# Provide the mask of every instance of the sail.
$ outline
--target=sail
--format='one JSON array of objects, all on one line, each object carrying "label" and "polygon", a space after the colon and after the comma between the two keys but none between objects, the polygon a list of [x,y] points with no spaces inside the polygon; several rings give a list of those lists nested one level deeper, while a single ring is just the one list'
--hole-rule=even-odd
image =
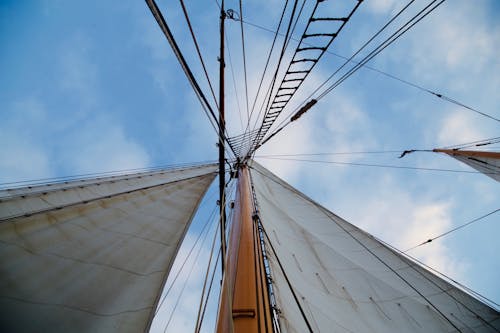
[{"label": "sail", "polygon": [[500,313],[426,270],[411,260],[324,208],[290,186],[257,163],[252,162],[251,173],[260,219],[265,231],[266,247],[272,274],[274,296],[277,304],[282,332],[497,332],[500,328]]},{"label": "sail", "polygon": [[89,180],[80,180],[1,191],[0,196],[0,310],[2,314],[0,321],[0,332],[136,332],[147,331],[162,288],[181,242],[200,201],[216,174],[216,165],[204,165],[176,170],[163,170]]},{"label": "sail", "polygon": [[457,150],[439,149],[435,149],[432,151],[445,153],[454,158],[466,164],[480,172],[500,182],[500,152],[487,152],[477,151]]}]

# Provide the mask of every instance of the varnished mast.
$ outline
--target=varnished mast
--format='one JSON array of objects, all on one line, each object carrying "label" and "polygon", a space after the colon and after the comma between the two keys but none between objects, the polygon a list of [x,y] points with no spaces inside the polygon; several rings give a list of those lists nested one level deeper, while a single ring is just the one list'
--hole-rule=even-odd
[{"label": "varnished mast", "polygon": [[232,332],[243,333],[272,332],[271,321],[271,314],[266,284],[266,276],[263,263],[258,228],[253,219],[253,208],[248,168],[244,166],[238,170],[239,175],[238,190],[229,241],[227,250],[225,236],[225,179],[224,136],[225,132],[224,103],[224,26],[225,15],[224,0],[221,4],[220,29],[220,55],[219,110],[219,181],[222,266],[223,278],[217,326],[217,333],[228,333]]},{"label": "varnished mast", "polygon": [[236,333],[272,332],[271,319],[271,314],[267,290],[261,250],[257,225],[252,217],[254,212],[252,203],[251,188],[248,168],[244,166],[239,169],[238,187],[232,224],[227,253],[226,268],[223,281],[217,327],[217,333],[238,332]]}]

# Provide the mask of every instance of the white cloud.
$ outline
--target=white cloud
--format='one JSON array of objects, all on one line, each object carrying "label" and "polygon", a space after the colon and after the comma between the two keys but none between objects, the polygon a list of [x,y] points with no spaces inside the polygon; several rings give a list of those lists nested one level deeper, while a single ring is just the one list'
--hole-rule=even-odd
[{"label": "white cloud", "polygon": [[70,140],[72,146],[65,146],[63,154],[66,161],[71,169],[76,173],[86,173],[112,171],[146,167],[150,166],[150,158],[146,150],[132,138],[127,135],[122,127],[114,121],[108,120],[101,119],[85,124],[78,133]]},{"label": "white cloud", "polygon": [[151,58],[147,63],[151,63],[146,67],[157,86],[166,95],[171,93],[172,85],[174,81],[174,76],[171,71],[172,71],[172,65],[176,73],[180,73],[181,69],[177,62],[171,49],[168,43],[153,17],[151,16],[139,21],[136,25],[137,31],[131,38],[141,47],[145,47],[149,50],[148,54]]},{"label": "white cloud", "polygon": [[368,6],[368,8],[377,14],[387,13],[388,12],[392,11],[399,2],[400,1],[394,0],[374,0],[370,1],[367,1],[364,5]]},{"label": "white cloud", "polygon": [[9,182],[23,180],[31,180],[50,177],[53,173],[51,166],[50,152],[48,148],[40,138],[44,135],[40,133],[44,129],[39,126],[47,121],[47,113],[42,103],[35,98],[29,97],[14,103],[6,109],[2,123],[0,123],[0,140],[2,144],[0,151],[0,182]]},{"label": "white cloud", "polygon": [[[496,46],[500,41],[500,31],[496,22],[489,19],[487,10],[488,6],[480,6],[468,0],[455,3],[445,3],[418,24],[396,43],[383,53],[382,59],[388,57],[395,63],[407,64],[418,82],[435,87],[446,88],[450,91],[461,92],[474,88],[474,83],[470,79],[475,80],[477,75],[481,73],[491,75],[492,66],[498,68],[498,61],[491,61],[496,58]],[[421,3],[416,8],[424,7]]]},{"label": "white cloud", "polygon": [[464,113],[451,113],[445,117],[441,124],[441,128],[438,135],[438,143],[443,146],[470,142],[485,138],[484,134],[478,130],[479,127],[471,121],[469,115]]},{"label": "white cloud", "polygon": [[[259,150],[258,155],[264,155],[285,154],[289,152],[300,152],[309,151],[313,146],[312,134],[311,131],[312,129],[310,125],[304,122],[298,122],[286,128],[286,136],[279,139],[271,139],[263,148]],[[290,163],[289,161],[285,161],[269,159],[258,159],[258,162],[262,164],[274,172],[278,174],[284,179],[292,183],[296,182],[301,173],[302,166],[296,163]]]},{"label": "white cloud", "polygon": [[[341,210],[349,213],[351,222],[401,250],[406,250],[446,231],[452,227],[451,209],[452,205],[450,201],[414,196],[399,184],[389,175],[375,181],[374,187],[358,199],[362,202],[363,209],[359,209],[359,202],[354,203],[351,199]],[[463,276],[467,265],[452,253],[443,240],[439,240],[411,251],[408,253],[432,267],[459,280],[463,280]],[[333,201],[332,206],[339,206],[338,202]],[[356,204],[357,210],[351,207]]]},{"label": "white cloud", "polygon": [[[60,68],[61,72],[60,79],[60,85],[62,89],[70,94],[79,98],[79,102],[82,106],[82,108],[95,106],[98,98],[99,84],[99,73],[98,68],[95,63],[91,60],[92,40],[82,33],[78,33],[70,37],[63,46],[60,56]],[[76,110],[72,110],[74,115]]]},{"label": "white cloud", "polygon": [[[322,140],[319,140],[322,151],[353,152],[366,150],[375,144],[374,138],[372,136],[370,120],[363,109],[359,106],[354,97],[345,93],[341,93],[334,96],[331,100],[334,103],[323,103],[318,109],[319,117],[314,127],[320,128],[322,123],[325,129]],[[351,159],[356,158],[351,155]]]},{"label": "white cloud", "polygon": [[52,177],[52,171],[49,155],[42,145],[12,132],[6,132],[0,131],[0,140],[2,143],[2,147],[0,150],[0,182],[10,182],[24,180],[31,180]]},{"label": "white cloud", "polygon": [[[419,244],[428,239],[439,235],[451,229],[452,225],[449,203],[437,202],[439,203],[427,203],[419,207],[417,206],[412,212],[411,221],[410,225],[402,236],[403,240],[405,244]],[[464,280],[464,274],[468,265],[464,262],[454,256],[452,252],[446,246],[443,240],[437,240],[413,250],[408,254],[415,256],[431,267],[445,274],[460,280]]]}]

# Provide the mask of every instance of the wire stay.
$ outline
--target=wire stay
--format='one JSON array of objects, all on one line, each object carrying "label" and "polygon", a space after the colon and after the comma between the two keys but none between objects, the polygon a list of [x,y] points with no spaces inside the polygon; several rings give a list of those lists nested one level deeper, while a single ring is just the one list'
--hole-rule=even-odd
[{"label": "wire stay", "polygon": [[432,242],[433,241],[437,239],[445,236],[449,234],[481,220],[500,211],[500,208],[498,208],[493,211],[479,217],[468,222],[458,226],[448,231],[436,236],[431,238],[404,251],[405,253],[409,251],[414,249]]}]

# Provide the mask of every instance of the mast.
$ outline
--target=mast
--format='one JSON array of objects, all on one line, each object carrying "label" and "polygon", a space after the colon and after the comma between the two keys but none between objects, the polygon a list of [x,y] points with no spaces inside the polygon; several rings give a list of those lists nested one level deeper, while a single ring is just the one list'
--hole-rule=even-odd
[{"label": "mast", "polygon": [[224,69],[225,65],[224,60],[224,22],[226,14],[224,8],[224,0],[222,0],[220,16],[220,53],[219,60],[220,64],[219,69],[219,139],[218,143],[219,155],[219,197],[220,219],[221,256],[222,257],[221,264],[222,275],[224,274],[226,253],[225,226],[226,226],[225,197],[225,145],[224,141],[225,125],[224,106],[225,108],[224,87]]},{"label": "mast", "polygon": [[236,199],[231,231],[229,239],[225,274],[223,280],[220,304],[217,325],[217,333],[235,332],[239,333],[272,332],[270,305],[266,285],[266,281],[257,226],[253,219],[253,210],[249,172],[247,166],[243,166],[239,169],[238,180],[238,191],[236,195]]},{"label": "mast", "polygon": [[266,277],[258,229],[253,219],[253,209],[248,168],[240,165],[237,197],[227,252],[226,246],[225,177],[224,139],[225,129],[224,68],[224,22],[226,15],[224,7],[224,0],[222,0],[220,17],[219,96],[219,184],[220,206],[220,226],[221,236],[222,274],[223,278],[217,326],[217,332],[221,333],[236,332],[241,333],[272,332],[271,314],[266,284]]}]

